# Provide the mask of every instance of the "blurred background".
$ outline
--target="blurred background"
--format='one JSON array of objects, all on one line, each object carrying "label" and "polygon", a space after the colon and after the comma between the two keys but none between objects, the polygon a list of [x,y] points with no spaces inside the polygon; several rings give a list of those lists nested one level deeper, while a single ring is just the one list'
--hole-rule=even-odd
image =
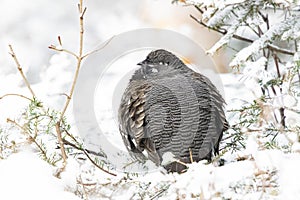
[{"label": "blurred background", "polygon": [[[29,0],[25,1],[19,0],[0,0],[2,10],[0,14],[1,19],[0,24],[1,28],[0,33],[0,71],[2,75],[14,74],[17,70],[8,53],[8,44],[12,44],[26,73],[31,83],[36,83],[41,81],[41,75],[43,71],[47,70],[51,56],[56,53],[48,49],[48,46],[52,44],[57,45],[57,36],[61,36],[62,41],[65,48],[76,50],[78,47],[78,15],[76,1],[60,0],[43,0],[39,1]],[[88,9],[85,20],[86,23],[85,50],[90,50],[104,41],[115,35],[123,32],[141,28],[163,28],[172,30],[183,34],[189,37],[195,41],[206,50],[210,48],[219,37],[217,33],[210,31],[196,23],[189,15],[199,16],[199,13],[192,7],[188,7],[171,3],[171,0],[126,0],[103,1],[90,0],[85,3]],[[228,60],[221,52],[213,58],[220,72],[226,72]]]}]

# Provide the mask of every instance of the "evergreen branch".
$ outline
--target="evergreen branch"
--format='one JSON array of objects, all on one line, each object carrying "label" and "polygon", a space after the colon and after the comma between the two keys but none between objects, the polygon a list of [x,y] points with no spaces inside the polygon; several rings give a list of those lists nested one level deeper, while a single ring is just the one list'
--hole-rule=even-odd
[{"label": "evergreen branch", "polygon": [[[195,17],[192,15],[189,16],[198,23],[206,28],[214,31],[219,33],[223,35],[227,34],[227,30],[222,29],[221,31],[219,28],[216,28],[208,26],[200,20]],[[253,40],[237,35],[233,35],[233,38],[243,41],[250,43],[254,42]]]},{"label": "evergreen branch", "polygon": [[10,123],[17,127],[21,130],[29,137],[29,141],[34,143],[38,148],[43,155],[45,159],[46,158],[47,160],[47,154],[46,152],[38,142],[37,142],[35,137],[32,137],[28,131],[29,130],[27,130],[22,126],[14,120],[13,120],[9,118],[7,118],[7,123]]},{"label": "evergreen branch", "polygon": [[[284,54],[290,55],[294,55],[295,53],[295,51],[291,51],[287,49],[282,48],[272,44],[269,44],[265,47],[267,48],[274,51]],[[210,30],[212,30],[219,33],[223,35],[225,35],[227,34],[227,30],[222,29],[222,30],[218,28],[208,26],[200,20],[195,17],[192,15],[190,15],[191,18],[201,25]],[[239,40],[250,43],[253,43],[254,41],[254,40],[244,37],[234,34],[232,37]]]},{"label": "evergreen branch", "polygon": [[284,54],[290,55],[294,55],[296,53],[295,51],[291,51],[287,49],[282,48],[272,44],[268,44],[267,47],[269,49],[273,51],[274,51]]}]

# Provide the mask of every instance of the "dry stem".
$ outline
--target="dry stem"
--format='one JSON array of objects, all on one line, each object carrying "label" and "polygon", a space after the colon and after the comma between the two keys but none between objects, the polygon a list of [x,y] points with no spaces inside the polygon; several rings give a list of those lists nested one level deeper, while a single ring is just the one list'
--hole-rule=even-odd
[{"label": "dry stem", "polygon": [[[56,125],[56,130],[61,150],[63,161],[63,167],[61,170],[63,171],[66,165],[66,161],[67,157],[64,146],[64,141],[62,137],[62,133],[60,129],[60,125],[62,122],[69,105],[71,100],[72,99],[75,87],[78,77],[82,62],[82,60],[91,54],[105,47],[111,40],[111,39],[102,47],[93,51],[90,52],[84,55],[83,53],[84,29],[84,15],[87,9],[86,7],[83,7],[83,0],[79,0],[78,8],[80,16],[79,19],[79,25],[80,29],[79,34],[79,49],[77,54],[73,52],[66,49],[62,48],[62,42],[60,36],[58,37],[59,47],[52,45],[49,46],[50,49],[61,52],[64,52],[71,55],[75,57],[77,61],[75,74],[71,85],[71,90],[70,88],[69,94],[64,94],[67,98],[59,119]],[[97,165],[89,155],[87,151],[84,149],[82,149],[83,152],[94,165],[103,171],[111,175],[116,176],[116,175],[104,169],[100,166]]]},{"label": "dry stem", "polygon": [[63,160],[63,165],[61,169],[63,172],[65,168],[67,163],[67,157],[66,152],[65,150],[63,141],[61,132],[60,127],[60,122],[57,122],[55,128],[56,126],[56,129],[58,140],[60,147],[61,152]]},{"label": "dry stem", "polygon": [[9,118],[7,118],[7,123],[11,123],[15,126],[22,130],[29,138],[29,142],[33,142],[39,149],[41,152],[45,157],[46,159],[47,155],[46,153],[43,149],[40,144],[36,141],[35,137],[32,137],[28,131],[22,126],[14,120],[13,120]]},{"label": "dry stem", "polygon": [[33,99],[35,96],[35,94],[30,85],[30,84],[27,79],[23,72],[23,70],[19,62],[13,49],[12,45],[9,45],[10,52],[9,52],[10,54],[13,58],[18,69],[18,70],[20,73],[27,87],[32,95]]},{"label": "dry stem", "polygon": [[60,129],[60,125],[63,120],[66,111],[69,105],[73,95],[75,87],[78,77],[83,57],[83,45],[84,25],[83,19],[86,11],[86,6],[84,9],[83,6],[83,0],[80,0],[78,6],[79,11],[80,15],[79,20],[80,29],[79,38],[79,50],[78,54],[75,53],[66,49],[61,48],[62,42],[60,36],[58,37],[58,41],[60,45],[59,49],[56,46],[52,45],[49,46],[50,49],[58,51],[67,53],[72,55],[76,58],[77,62],[75,74],[72,83],[70,91],[68,95],[66,93],[67,99],[63,108],[59,119],[56,125],[56,129],[58,140],[60,147],[62,155],[63,161],[63,167],[62,167],[60,172],[64,171],[65,168],[67,163],[67,156],[62,138],[62,133]]},{"label": "dry stem", "polygon": [[6,94],[2,96],[0,96],[0,99],[2,99],[9,96],[16,96],[26,99],[30,101],[32,101],[32,99],[30,99],[30,98],[20,94],[12,93],[8,93],[10,94]]},{"label": "dry stem", "polygon": [[67,99],[64,107],[61,114],[59,121],[60,122],[62,121],[66,111],[72,98],[77,80],[78,78],[80,68],[83,57],[83,45],[84,27],[84,20],[83,20],[85,12],[86,12],[86,8],[87,7],[83,8],[83,0],[80,0],[79,4],[78,5],[80,15],[79,22],[80,26],[79,43],[79,51],[77,57],[76,55],[77,60],[77,64],[75,73],[71,87],[70,92]]}]

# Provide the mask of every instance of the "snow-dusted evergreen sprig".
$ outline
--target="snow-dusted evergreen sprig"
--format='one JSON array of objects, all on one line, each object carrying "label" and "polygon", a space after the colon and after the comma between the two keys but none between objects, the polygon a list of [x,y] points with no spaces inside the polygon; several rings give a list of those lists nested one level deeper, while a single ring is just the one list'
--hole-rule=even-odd
[{"label": "snow-dusted evergreen sprig", "polygon": [[[300,118],[297,107],[299,99],[300,78],[299,71],[300,62],[298,58],[300,32],[300,13],[295,10],[297,4],[289,0],[253,0],[249,1],[239,0],[188,0],[179,2],[194,6],[199,12],[199,16],[190,15],[197,23],[206,28],[217,32],[221,34],[221,38],[206,52],[209,54],[214,54],[220,49],[225,46],[232,45],[231,40],[236,40],[242,42],[241,49],[237,49],[237,53],[233,57],[229,65],[243,74],[242,80],[245,84],[253,93],[256,98],[251,103],[251,100],[242,107],[233,111],[237,115],[238,119],[231,123],[232,127],[228,132],[228,138],[225,142],[230,149],[237,149],[244,147],[245,133],[267,133],[267,139],[261,142],[263,148],[269,147],[283,149],[282,147],[275,139],[279,133],[284,136],[288,134],[291,130],[295,130],[295,123],[291,123]],[[271,18],[276,16],[276,20]],[[294,115],[298,113],[298,118]],[[292,145],[291,141],[288,145]]]},{"label": "snow-dusted evergreen sprig", "polygon": [[290,17],[285,20],[275,24],[258,39],[253,42],[252,44],[247,47],[246,47],[237,53],[234,58],[229,65],[232,67],[239,66],[240,66],[245,62],[253,55],[257,55],[263,49],[269,47],[279,49],[281,48],[273,44],[274,40],[292,29],[296,26],[299,25],[299,16],[293,16],[291,17]]}]

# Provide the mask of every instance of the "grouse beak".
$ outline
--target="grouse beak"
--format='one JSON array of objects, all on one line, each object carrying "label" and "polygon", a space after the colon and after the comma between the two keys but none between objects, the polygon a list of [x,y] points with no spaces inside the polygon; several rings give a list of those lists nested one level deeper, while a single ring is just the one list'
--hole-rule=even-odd
[{"label": "grouse beak", "polygon": [[147,61],[145,60],[140,62],[136,65],[144,66],[143,65],[147,64]]}]

